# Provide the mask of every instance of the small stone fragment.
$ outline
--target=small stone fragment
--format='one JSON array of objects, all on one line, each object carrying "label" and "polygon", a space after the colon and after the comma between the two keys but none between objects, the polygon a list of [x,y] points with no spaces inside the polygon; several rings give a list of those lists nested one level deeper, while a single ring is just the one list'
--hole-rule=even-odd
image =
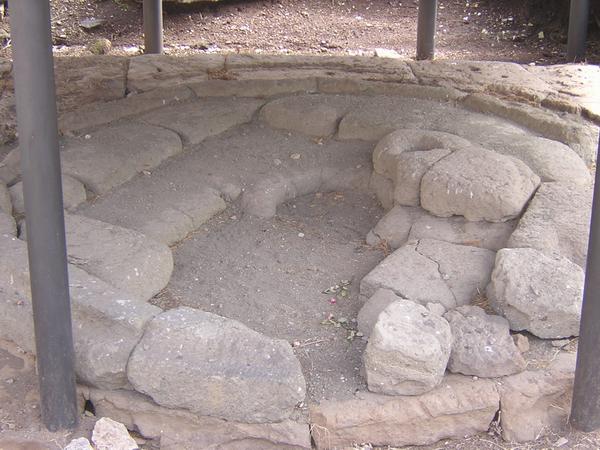
[{"label": "small stone fragment", "polygon": [[92,437],[92,441],[97,450],[136,450],[138,446],[134,439],[130,436],[128,431],[124,425],[107,417],[103,417],[97,421],[94,427]]},{"label": "small stone fragment", "polygon": [[94,450],[89,441],[87,438],[82,437],[80,438],[74,439],[62,450]]},{"label": "small stone fragment", "polygon": [[518,334],[513,335],[513,338],[516,346],[521,353],[524,353],[530,350],[530,345],[528,337],[520,333],[516,333]]},{"label": "small stone fragment", "polygon": [[368,388],[372,392],[394,395],[419,395],[436,387],[442,380],[450,354],[452,342],[450,326],[444,318],[429,313],[425,307],[407,300],[397,300],[389,305],[379,316],[371,334],[368,345],[363,354],[363,359]]}]

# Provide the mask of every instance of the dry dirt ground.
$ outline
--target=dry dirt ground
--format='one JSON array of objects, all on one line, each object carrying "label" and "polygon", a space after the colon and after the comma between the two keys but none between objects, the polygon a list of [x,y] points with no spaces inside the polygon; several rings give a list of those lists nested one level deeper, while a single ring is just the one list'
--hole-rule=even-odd
[{"label": "dry dirt ground", "polygon": [[[210,1],[184,6],[169,6],[166,0],[164,18],[166,53],[214,52],[320,53],[333,54],[372,54],[376,48],[392,49],[404,56],[411,57],[415,54],[417,0],[234,0]],[[542,64],[565,62],[568,0],[502,0],[439,0],[437,56],[442,58],[511,61]],[[86,46],[100,38],[110,39],[115,53],[137,53],[143,44],[141,2],[134,0],[51,0],[53,39],[58,53],[79,54],[86,51]],[[592,13],[587,61],[596,64],[600,59],[600,34],[596,15]],[[0,25],[1,54],[10,54],[9,30],[10,19],[9,15]],[[89,29],[83,27],[88,19],[98,19],[102,22],[99,26]]]}]

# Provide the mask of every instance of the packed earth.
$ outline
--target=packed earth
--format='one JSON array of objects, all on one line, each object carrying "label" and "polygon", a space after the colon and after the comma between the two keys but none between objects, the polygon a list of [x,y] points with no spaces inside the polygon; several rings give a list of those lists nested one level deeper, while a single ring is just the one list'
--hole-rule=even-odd
[{"label": "packed earth", "polygon": [[600,111],[600,70],[588,65],[539,66],[497,62],[448,61],[416,62],[392,53],[345,55],[200,54],[184,56],[66,56],[55,59],[69,274],[81,424],[76,430],[49,433],[40,422],[27,253],[27,230],[15,124],[12,63],[0,58],[0,409],[0,449],[127,448],[317,449],[418,447],[423,449],[598,448],[599,434],[570,431],[568,421],[579,325]]}]

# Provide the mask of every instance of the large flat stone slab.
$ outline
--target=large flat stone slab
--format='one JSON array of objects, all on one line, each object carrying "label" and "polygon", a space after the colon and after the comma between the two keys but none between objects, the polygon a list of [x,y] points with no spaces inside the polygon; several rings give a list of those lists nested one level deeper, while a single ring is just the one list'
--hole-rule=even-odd
[{"label": "large flat stone slab", "polygon": [[[142,335],[146,322],[160,312],[159,308],[136,300],[73,265],[69,265],[69,281],[72,311],[74,340],[77,378],[83,383],[105,389],[111,389],[128,386],[126,369],[130,354]],[[26,244],[20,240],[0,236],[0,337],[11,340],[30,353],[35,353],[32,307]]]},{"label": "large flat stone slab", "polygon": [[212,314],[184,307],[180,307],[164,313],[149,323],[142,339],[132,354],[128,367],[129,380],[138,391],[148,395],[161,406],[186,409],[197,414],[250,423],[261,423],[285,420],[290,416],[296,404],[304,400],[306,388],[300,365],[288,342],[269,338],[246,327],[239,322]]},{"label": "large flat stone slab", "polygon": [[261,119],[273,128],[293,131],[317,137],[324,137],[333,135],[337,130],[338,122],[346,112],[356,107],[359,103],[359,99],[349,96],[334,96],[322,95],[307,95],[286,97],[272,101],[264,106],[261,112]]},{"label": "large flat stone slab", "polygon": [[230,96],[239,97],[249,97],[266,98],[278,95],[298,93],[313,93],[317,92],[317,80],[313,77],[305,78],[265,79],[250,79],[230,80],[212,79],[190,85],[190,87],[198,97],[226,97]]},{"label": "large flat stone slab", "polygon": [[417,395],[430,391],[441,382],[447,366],[452,344],[452,336],[448,322],[442,317],[432,314],[423,306],[408,300],[399,299],[389,304],[379,315],[370,334],[368,343],[363,355],[364,368],[368,389],[372,392],[390,395]]},{"label": "large flat stone slab", "polygon": [[317,449],[350,448],[357,443],[368,443],[374,446],[382,446],[401,447],[411,445],[425,445],[434,443],[442,439],[451,438],[461,439],[488,430],[490,424],[499,408],[499,397],[494,381],[484,379],[474,380],[470,377],[452,375],[446,377],[438,388],[419,396],[391,396],[360,392],[353,399],[345,401],[326,401],[318,405],[312,405],[310,411],[311,430]]},{"label": "large flat stone slab", "polygon": [[120,290],[129,294],[131,298],[147,301],[160,291],[168,284],[173,268],[173,259],[171,251],[167,246],[135,231],[85,217],[80,215],[66,214],[65,219],[68,258],[70,263],[75,265]]},{"label": "large flat stone slab", "polygon": [[517,331],[526,330],[541,338],[548,339],[556,339],[578,335],[584,282],[584,272],[580,267],[560,255],[546,255],[534,249],[526,248],[512,249],[502,249],[497,253],[495,265],[487,291],[487,295],[493,308],[499,313],[508,319],[511,329]]},{"label": "large flat stone slab", "polygon": [[192,145],[199,143],[208,137],[219,134],[237,125],[249,122],[255,113],[264,102],[263,100],[244,98],[205,98],[192,102],[165,107],[139,117],[141,121],[176,131],[186,142]]},{"label": "large flat stone slab", "polygon": [[183,85],[171,88],[159,89],[137,94],[135,92],[122,99],[115,100],[108,102],[96,102],[75,110],[63,113],[59,118],[59,127],[62,132],[76,132],[87,128],[101,126],[118,120],[124,118],[183,101],[189,99],[193,94],[191,90]]},{"label": "large flat stone slab", "polygon": [[83,395],[92,402],[97,416],[111,417],[126,425],[128,429],[137,430],[144,438],[160,440],[160,449],[173,450],[200,448],[233,448],[253,450],[273,449],[292,450],[311,449],[309,424],[288,420],[274,423],[254,424],[225,420],[213,417],[196,415],[186,410],[161,407],[150,400],[147,396],[128,390],[112,390],[84,389]]},{"label": "large flat stone slab", "polygon": [[568,183],[542,183],[508,242],[506,247],[528,247],[537,249],[548,254],[557,253],[564,256],[581,267],[585,267],[586,262],[592,202],[592,189],[590,185],[584,186]]},{"label": "large flat stone slab", "polygon": [[129,60],[129,69],[127,75],[127,89],[131,92],[138,92],[147,91],[158,88],[167,88],[182,84],[192,83],[208,79],[209,71],[217,72],[224,69],[225,56],[221,55],[186,56],[152,55],[140,55]]},{"label": "large flat stone slab", "polygon": [[391,290],[401,297],[425,305],[429,303],[440,303],[448,309],[461,305],[470,303],[478,291],[482,291],[489,281],[494,261],[494,253],[490,250],[469,246],[457,245],[431,239],[424,239],[419,241],[411,241],[386,258],[361,281],[360,288],[361,295],[370,297],[380,288]]},{"label": "large flat stone slab", "polygon": [[421,185],[421,204],[423,208],[438,216],[445,217],[460,215],[471,221],[487,220],[493,222],[500,222],[512,219],[519,215],[539,185],[540,179],[522,161],[480,148],[469,148],[456,151],[435,164],[423,177]]},{"label": "large flat stone slab", "polygon": [[126,124],[103,128],[98,131],[79,137],[68,138],[61,144],[61,151],[62,169],[64,173],[73,177],[84,183],[88,188],[98,194],[104,193],[132,178],[138,173],[144,170],[150,170],[157,166],[166,159],[182,151],[181,141],[176,134],[166,129],[142,124]]},{"label": "large flat stone slab", "polygon": [[[66,175],[62,175],[63,206],[66,210],[70,210],[74,209],[82,203],[86,201],[87,197],[85,186],[81,182],[70,176]],[[15,214],[25,214],[25,208],[23,192],[23,182],[20,181],[10,187],[10,194]]]}]

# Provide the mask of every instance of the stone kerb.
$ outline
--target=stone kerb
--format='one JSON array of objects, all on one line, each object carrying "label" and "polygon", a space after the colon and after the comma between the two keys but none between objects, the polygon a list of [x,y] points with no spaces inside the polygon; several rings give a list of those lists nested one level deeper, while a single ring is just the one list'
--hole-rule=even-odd
[{"label": "stone kerb", "polygon": [[[545,339],[574,336],[579,318],[585,245],[571,236],[571,230],[586,231],[587,210],[557,212],[574,195],[587,205],[591,178],[586,165],[592,163],[598,132],[586,107],[558,95],[553,84],[515,63],[425,62],[348,57],[221,55],[180,58],[155,56],[85,60],[79,69],[71,59],[57,62],[57,70],[75,70],[74,83],[59,87],[65,168],[80,194],[68,223],[77,225],[70,254],[78,375],[88,399],[148,437],[161,436],[162,448],[177,448],[200,438],[208,447],[244,442],[248,448],[310,448],[309,427],[296,408],[305,399],[306,382],[290,344],[258,333],[232,320],[188,308],[162,311],[146,302],[168,282],[173,263],[169,248],[238,198],[245,213],[271,218],[281,202],[320,189],[357,189],[376,193],[388,213],[367,236],[367,243],[396,250],[361,280],[360,292],[365,305],[358,317],[358,327],[368,339],[362,362],[369,392],[358,392],[352,400],[324,402],[310,407],[310,428],[317,448],[339,448],[361,442],[382,445],[426,444],[486,431],[500,409],[506,438],[529,440],[520,416],[519,392],[531,399],[525,406],[535,417],[536,436],[563,416],[539,411],[556,398],[566,399],[572,367],[568,361],[539,370],[529,370],[509,331],[524,330]],[[26,257],[11,214],[21,211],[17,150],[0,164],[0,259],[0,318],[2,335],[33,351]],[[175,175],[192,162],[202,162],[195,147],[245,124],[311,141],[316,148],[288,155],[268,177],[228,179],[212,174],[243,158],[211,162],[206,173],[194,172],[188,183],[179,183]],[[91,235],[113,240],[109,251],[90,246]],[[141,191],[155,202],[151,207],[125,201]],[[0,79],[5,92],[11,82],[6,66]],[[95,167],[90,161],[105,156],[112,164]],[[402,99],[410,99],[414,110],[406,111]],[[93,194],[99,195],[95,202],[83,201]],[[94,73],[95,63],[108,66]],[[551,381],[558,370],[560,382]]]}]

